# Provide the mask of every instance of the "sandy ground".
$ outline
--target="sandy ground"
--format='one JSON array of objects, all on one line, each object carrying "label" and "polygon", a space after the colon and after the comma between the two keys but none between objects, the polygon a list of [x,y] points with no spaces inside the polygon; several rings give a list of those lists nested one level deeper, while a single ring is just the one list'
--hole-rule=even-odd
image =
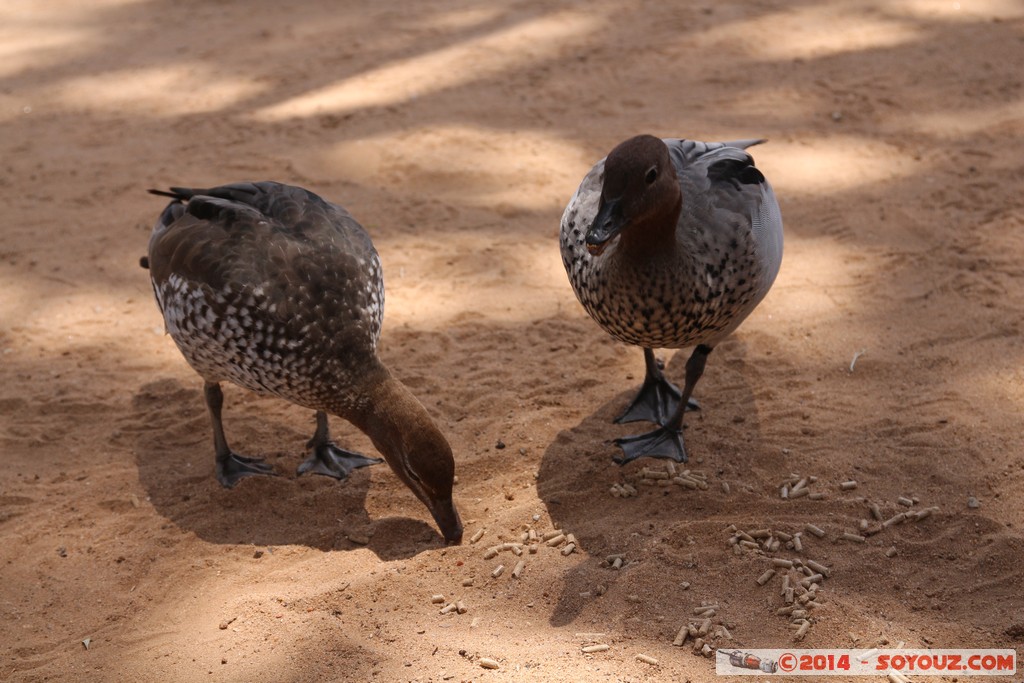
[{"label": "sandy ground", "polygon": [[[15,681],[712,681],[713,661],[671,641],[701,603],[718,604],[707,641],[713,648],[794,646],[776,576],[764,588],[754,582],[773,557],[813,559],[833,569],[822,585],[804,647],[1024,647],[1024,446],[1022,442],[1024,265],[1024,6],[1013,0],[863,0],[671,3],[643,1],[477,3],[461,0],[390,3],[7,0],[0,8],[0,449],[0,679]],[[349,207],[371,232],[384,262],[388,299],[381,353],[437,419],[457,452],[457,501],[473,543],[445,549],[425,510],[385,466],[361,470],[346,482],[293,476],[314,423],[308,411],[227,389],[226,429],[241,452],[266,456],[281,474],[224,490],[214,480],[212,444],[199,382],[163,331],[145,272],[137,264],[162,201],[143,191],[172,184],[200,186],[244,179],[298,183]],[[608,339],[576,303],[557,255],[560,212],[588,167],[621,139],[640,132],[710,140],[765,136],[754,155],[781,197],[787,250],[775,289],[735,336],[713,353],[697,393],[704,410],[687,416],[691,467],[707,476],[707,490],[642,485],[640,468],[664,462],[613,465],[611,440],[644,427],[611,424],[643,377],[642,353]],[[809,522],[826,531],[824,539],[803,532],[803,551],[732,551],[729,526],[795,534]],[[543,544],[515,580],[511,551],[484,560],[487,547],[560,528],[579,542],[573,555]],[[902,510],[900,495],[938,512],[849,542],[874,501],[886,519]],[[779,497],[789,473],[812,477],[825,499]],[[371,453],[367,438],[339,420],[332,425],[341,443]],[[467,613],[441,615],[434,594],[465,603]],[[681,380],[686,353],[664,353],[670,377]],[[611,484],[635,481],[639,497],[613,498]],[[622,570],[606,567],[609,554],[623,554]],[[580,647],[597,642],[611,648],[591,655]]]}]

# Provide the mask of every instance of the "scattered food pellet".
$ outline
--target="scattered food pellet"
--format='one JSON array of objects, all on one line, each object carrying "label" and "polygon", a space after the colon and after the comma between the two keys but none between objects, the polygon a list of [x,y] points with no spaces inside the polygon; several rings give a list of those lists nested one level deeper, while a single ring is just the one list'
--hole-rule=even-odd
[{"label": "scattered food pellet", "polygon": [[825,535],[825,531],[818,527],[809,523],[805,525],[805,530],[819,538],[823,538]]},{"label": "scattered food pellet", "polygon": [[483,657],[478,660],[479,665],[483,668],[488,669],[498,669],[500,665],[497,661],[486,657]]},{"label": "scattered food pellet", "polygon": [[606,651],[610,649],[609,645],[605,644],[595,644],[593,645],[585,646],[580,649],[584,653],[593,653]]},{"label": "scattered food pellet", "polygon": [[456,602],[456,610],[458,614],[462,614],[467,613],[468,609],[461,600]]},{"label": "scattered food pellet", "polygon": [[897,553],[897,549],[895,546],[891,546],[890,548],[886,550],[885,555],[886,557],[890,558],[895,557]]},{"label": "scattered food pellet", "polygon": [[840,490],[852,490],[857,488],[858,484],[857,480],[849,480],[841,483],[839,485]]},{"label": "scattered food pellet", "polygon": [[904,522],[906,519],[906,513],[901,512],[886,520],[882,524],[882,528],[888,528],[891,526]]},{"label": "scattered food pellet", "polygon": [[445,601],[444,595],[440,594],[436,594],[431,597],[431,604],[439,604]]},{"label": "scattered food pellet", "polygon": [[448,614],[452,612],[457,610],[457,605],[454,603],[449,603],[440,609],[440,614]]},{"label": "scattered food pellet", "polygon": [[762,586],[766,584],[776,573],[774,569],[768,569],[756,579],[757,584]]},{"label": "scattered food pellet", "polygon": [[565,539],[565,535],[560,533],[552,538],[546,540],[546,546],[554,547],[562,543]]},{"label": "scattered food pellet", "polygon": [[967,499],[967,507],[970,509],[976,509],[980,508],[981,504],[978,498],[972,496]]},{"label": "scattered food pellet", "polygon": [[470,543],[473,544],[480,540],[484,533],[484,529],[482,528],[477,530],[470,539]]},{"label": "scattered food pellet", "polygon": [[841,537],[841,539],[846,540],[853,542],[863,543],[867,540],[865,537],[860,535],[847,532],[844,532]]},{"label": "scattered food pellet", "polygon": [[492,577],[497,578],[502,574],[505,568],[504,564],[499,564],[491,573]]},{"label": "scattered food pellet", "polygon": [[897,497],[897,503],[904,506],[908,507],[912,507],[914,505],[914,501],[911,499],[903,496]]},{"label": "scattered food pellet", "polygon": [[474,578],[470,577],[465,579],[462,582],[462,586],[465,587],[469,587],[473,586],[474,582]]},{"label": "scattered food pellet", "polygon": [[513,578],[520,578],[525,567],[525,561],[519,560],[515,566],[511,574]]},{"label": "scattered food pellet", "polygon": [[569,543],[560,551],[563,556],[567,556],[575,551],[576,547],[574,543]]},{"label": "scattered food pellet", "polygon": [[650,665],[658,665],[658,660],[654,658],[647,655],[638,653],[636,656],[636,660],[646,663]]},{"label": "scattered food pellet", "polygon": [[813,560],[806,560],[806,566],[818,573],[822,574],[826,577],[831,577],[831,571],[825,566]]}]

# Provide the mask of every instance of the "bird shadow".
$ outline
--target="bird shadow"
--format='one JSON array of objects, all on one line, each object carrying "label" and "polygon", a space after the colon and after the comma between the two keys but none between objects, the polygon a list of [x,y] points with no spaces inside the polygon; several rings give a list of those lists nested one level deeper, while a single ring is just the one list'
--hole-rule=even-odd
[{"label": "bird shadow", "polygon": [[[232,489],[223,488],[215,478],[211,430],[201,390],[183,385],[175,379],[161,379],[142,385],[133,396],[131,413],[120,426],[119,434],[134,450],[140,481],[156,511],[175,525],[210,543],[270,547],[281,545],[302,545],[324,551],[341,551],[367,547],[384,560],[406,559],[434,546],[443,546],[443,538],[424,521],[400,517],[370,518],[365,507],[371,468],[360,468],[343,481],[321,476],[294,476],[300,453],[313,430],[303,434],[287,420],[296,409],[257,397],[229,394],[226,429],[230,443],[242,453],[264,457],[279,476],[247,476]],[[255,403],[258,409],[241,411]]]},{"label": "bird shadow", "polygon": [[[587,611],[588,600],[621,600],[623,619],[640,615],[646,605],[671,605],[684,574],[709,559],[684,548],[686,538],[718,527],[737,503],[722,491],[719,480],[735,480],[759,458],[761,466],[777,466],[772,455],[748,444],[759,442],[761,427],[755,395],[746,377],[746,345],[735,338],[719,346],[695,392],[703,408],[686,414],[684,422],[689,462],[677,467],[703,471],[712,483],[707,491],[693,491],[675,485],[649,486],[640,481],[642,468],[665,469],[667,461],[644,457],[620,467],[611,459],[618,451],[613,439],[650,430],[652,425],[640,422],[621,425],[613,423],[640,386],[622,391],[574,427],[561,431],[543,454],[537,481],[537,491],[555,525],[575,534],[587,557],[564,576],[564,586],[550,622],[557,627],[572,623]],[[666,376],[681,383],[689,350],[676,352],[667,364]],[[614,498],[609,491],[613,483],[635,481],[640,494],[632,498]],[[628,565],[628,571],[610,571],[605,558],[614,553],[641,560]],[[626,600],[627,594],[641,586],[646,593],[642,604]]]}]

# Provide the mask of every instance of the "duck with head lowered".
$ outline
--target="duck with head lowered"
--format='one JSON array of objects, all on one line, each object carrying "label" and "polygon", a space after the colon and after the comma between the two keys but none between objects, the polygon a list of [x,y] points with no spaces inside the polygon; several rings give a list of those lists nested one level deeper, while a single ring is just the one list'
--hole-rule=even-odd
[{"label": "duck with head lowered", "polygon": [[420,402],[381,362],[376,352],[383,318],[384,290],[380,259],[368,235],[347,210],[304,189],[272,182],[241,183],[205,189],[176,188],[152,193],[173,198],[156,222],[143,265],[148,268],[166,329],[190,365],[205,381],[204,393],[213,428],[217,478],[224,487],[233,487],[244,477],[274,473],[264,461],[235,453],[228,445],[221,418],[223,399],[220,383],[226,380],[258,393],[276,396],[315,411],[316,431],[307,446],[313,452],[298,468],[298,474],[312,472],[344,480],[352,469],[381,462],[338,447],[330,438],[327,414],[339,415],[367,434],[395,473],[427,507],[448,543],[460,543],[464,530],[452,498],[455,464],[449,444]]},{"label": "duck with head lowered", "polygon": [[[688,460],[683,438],[683,416],[686,408],[697,408],[691,396],[714,346],[738,327],[767,294],[779,271],[782,257],[783,234],[781,214],[774,192],[746,149],[762,140],[713,143],[639,135],[621,143],[589,171],[564,211],[560,231],[561,256],[574,292],[592,318],[615,339],[644,348],[646,375],[641,391],[616,422],[651,421],[659,426],[652,432],[616,440],[624,454],[615,460],[623,464],[643,456]],[[653,352],[654,348],[684,348],[695,347],[687,362],[683,390],[667,381]]]}]

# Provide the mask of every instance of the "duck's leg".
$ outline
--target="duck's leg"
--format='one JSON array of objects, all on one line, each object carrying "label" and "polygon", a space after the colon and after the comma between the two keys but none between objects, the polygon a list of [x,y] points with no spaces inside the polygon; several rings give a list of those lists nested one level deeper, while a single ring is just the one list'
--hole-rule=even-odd
[{"label": "duck's leg", "polygon": [[337,446],[330,438],[327,415],[322,411],[316,411],[317,428],[314,435],[307,444],[307,448],[312,448],[312,455],[298,467],[297,474],[301,475],[310,472],[333,477],[340,480],[346,478],[351,471],[357,468],[382,463],[383,459],[367,457],[357,453],[347,451]]},{"label": "duck's leg", "polygon": [[[616,424],[637,421],[648,421],[664,426],[675,413],[682,394],[679,388],[666,379],[659,363],[656,359],[652,349],[644,348],[644,354],[646,369],[645,377],[642,387],[626,411],[615,420]],[[699,410],[699,404],[691,399],[686,402],[687,410]]]},{"label": "duck's leg", "polygon": [[270,475],[274,474],[272,466],[256,458],[252,458],[236,454],[228,446],[224,432],[221,415],[223,403],[223,395],[218,382],[206,382],[204,386],[204,395],[211,419],[213,429],[216,460],[216,475],[219,482],[225,487],[230,488],[236,485],[242,477],[257,475]]},{"label": "duck's leg", "polygon": [[683,416],[689,399],[697,382],[703,373],[708,354],[712,351],[712,346],[698,345],[687,361],[685,385],[675,411],[667,423],[651,432],[645,434],[617,439],[616,444],[620,446],[623,452],[623,456],[612,458],[620,464],[625,464],[640,457],[650,457],[667,458],[680,462],[686,462],[688,458],[683,442]]}]

